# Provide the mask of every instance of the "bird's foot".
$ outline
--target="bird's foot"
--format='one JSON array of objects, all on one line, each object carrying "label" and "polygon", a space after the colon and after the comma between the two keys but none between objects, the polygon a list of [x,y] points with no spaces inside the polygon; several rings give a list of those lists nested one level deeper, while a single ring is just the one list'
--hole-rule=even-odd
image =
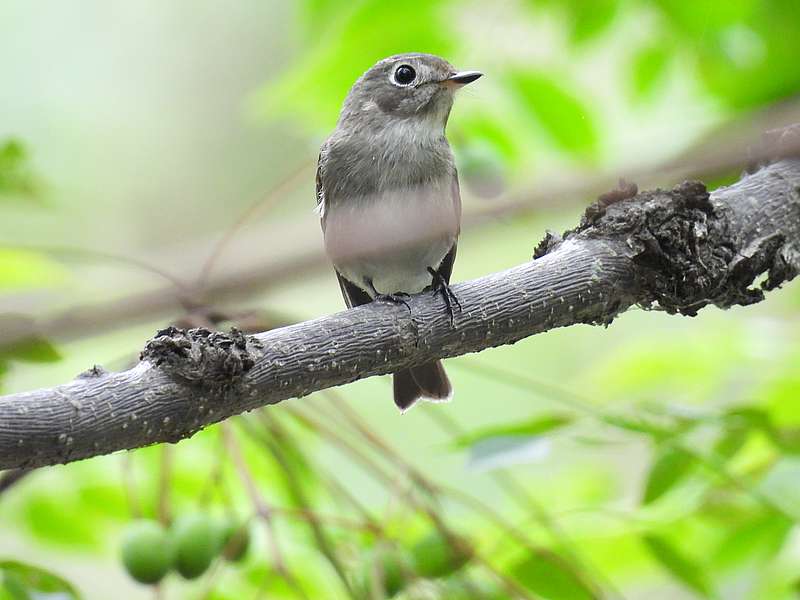
[{"label": "bird's foot", "polygon": [[388,294],[377,294],[373,300],[377,301],[394,304],[403,304],[411,313],[411,308],[408,302],[408,298],[410,298],[410,294],[399,292],[398,293]]},{"label": "bird's foot", "polygon": [[455,320],[454,305],[460,313],[462,309],[460,302],[447,281],[438,270],[428,266],[428,271],[431,275],[433,279],[432,284],[433,295],[440,294],[444,301],[450,320],[451,327],[454,326]]}]

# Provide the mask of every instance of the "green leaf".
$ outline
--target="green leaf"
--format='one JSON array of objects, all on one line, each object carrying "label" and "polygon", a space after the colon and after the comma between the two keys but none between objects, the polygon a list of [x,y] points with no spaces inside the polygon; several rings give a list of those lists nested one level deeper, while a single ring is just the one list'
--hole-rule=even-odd
[{"label": "green leaf", "polygon": [[512,567],[511,574],[518,583],[535,594],[550,600],[591,600],[597,597],[586,585],[572,568],[557,555],[543,550],[524,559]]},{"label": "green leaf", "polygon": [[518,99],[528,110],[556,146],[562,150],[582,159],[592,159],[597,157],[599,146],[599,136],[594,123],[594,117],[589,108],[582,102],[577,94],[572,91],[561,81],[555,77],[543,73],[527,72],[516,72],[509,77],[509,82]]},{"label": "green leaf", "polygon": [[779,552],[792,529],[793,521],[775,512],[768,512],[729,528],[713,556],[714,565],[724,568],[738,568],[746,561],[757,558],[768,559]]},{"label": "green leaf", "polygon": [[20,142],[15,140],[9,140],[0,145],[0,200],[11,199],[35,200],[39,198],[40,192],[40,186],[29,165],[29,160],[26,150]]},{"label": "green leaf", "polygon": [[695,461],[689,453],[679,448],[666,447],[661,450],[650,469],[645,485],[642,502],[644,504],[649,504],[657,500],[685,478],[693,468]]},{"label": "green leaf", "polygon": [[449,136],[455,147],[479,144],[488,146],[504,161],[512,163],[518,161],[523,153],[517,135],[502,116],[480,113],[463,116],[459,113],[454,115],[448,127]]},{"label": "green leaf", "polygon": [[659,0],[655,3],[667,18],[667,22],[681,38],[681,46],[690,51],[700,78],[710,92],[725,104],[736,109],[751,108],[795,95],[800,89],[800,74],[796,61],[800,51],[800,36],[796,36],[800,10],[800,5],[794,0],[773,0],[767,3],[754,0],[732,0],[724,3],[713,0],[698,0],[694,2],[679,0]]},{"label": "green leaf", "polygon": [[0,359],[7,360],[15,360],[24,362],[43,363],[50,363],[59,361],[61,356],[54,346],[45,338],[38,336],[32,336],[27,338],[20,340],[8,346],[0,348]]},{"label": "green leaf", "polygon": [[27,564],[15,561],[2,561],[0,565],[0,598],[3,598],[4,591],[10,599],[17,600],[80,600],[80,596],[72,585],[62,578],[46,570]]},{"label": "green leaf", "polygon": [[63,494],[52,494],[41,492],[27,498],[23,510],[23,519],[30,533],[40,540],[48,543],[66,546],[73,548],[91,549],[98,546],[101,540],[102,532],[93,518],[93,514],[87,514],[84,508],[73,499]]},{"label": "green leaf", "polygon": [[567,4],[570,15],[569,23],[570,39],[573,44],[579,45],[596,38],[609,29],[617,14],[620,4],[619,0],[571,0]]},{"label": "green leaf", "polygon": [[[284,75],[260,90],[255,99],[257,114],[269,119],[289,115],[293,116],[304,126],[329,127],[334,123],[342,102],[354,81],[377,61],[391,55],[410,51],[425,52],[451,57],[457,36],[448,17],[445,0],[406,0],[400,10],[396,3],[379,0],[366,0],[346,5],[317,2],[312,14],[326,16],[317,25],[309,29],[308,50],[303,53],[301,62],[288,65]],[[413,26],[400,26],[398,21],[409,15],[413,15]]]},{"label": "green leaf", "polygon": [[644,535],[642,541],[655,559],[676,579],[685,585],[703,596],[707,597],[712,595],[712,589],[706,573],[692,560],[683,555],[666,540],[660,536],[652,535]]},{"label": "green leaf", "polygon": [[41,254],[28,250],[0,247],[0,291],[47,287],[64,280],[65,270],[59,265]]},{"label": "green leaf", "polygon": [[651,98],[658,87],[664,80],[671,56],[671,51],[663,43],[640,48],[634,55],[631,66],[631,84],[634,97],[638,100],[643,100]]},{"label": "green leaf", "polygon": [[545,434],[570,424],[574,421],[573,417],[566,415],[547,415],[527,422],[494,426],[483,428],[456,438],[452,444],[457,448],[463,448],[472,446],[478,442],[497,437],[533,437]]},{"label": "green leaf", "polygon": [[781,508],[786,515],[791,515],[796,521],[800,521],[800,487],[798,483],[800,479],[800,457],[785,454],[772,463],[768,471],[758,483],[759,493],[772,501],[773,505]]},{"label": "green leaf", "polygon": [[478,141],[455,147],[456,162],[462,186],[480,198],[495,198],[501,195],[506,187],[505,169],[502,161],[493,147],[483,142]]}]

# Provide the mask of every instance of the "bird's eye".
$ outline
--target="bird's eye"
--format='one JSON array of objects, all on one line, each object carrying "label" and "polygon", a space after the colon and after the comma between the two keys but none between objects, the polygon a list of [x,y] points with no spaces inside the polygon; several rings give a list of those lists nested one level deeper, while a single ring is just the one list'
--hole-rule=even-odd
[{"label": "bird's eye", "polygon": [[411,84],[415,80],[416,76],[416,72],[411,66],[403,64],[399,66],[395,71],[394,75],[394,79],[397,84],[405,86]]}]

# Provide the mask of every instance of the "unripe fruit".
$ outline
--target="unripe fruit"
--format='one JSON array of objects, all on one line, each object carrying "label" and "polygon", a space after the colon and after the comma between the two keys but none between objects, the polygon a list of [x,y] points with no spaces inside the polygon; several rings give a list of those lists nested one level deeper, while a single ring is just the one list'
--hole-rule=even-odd
[{"label": "unripe fruit", "polygon": [[367,558],[363,563],[360,578],[361,590],[366,597],[372,597],[374,592],[384,595],[388,598],[392,598],[407,586],[413,578],[413,572],[409,561],[401,551],[383,546],[376,549],[373,555]]},{"label": "unripe fruit", "polygon": [[219,540],[219,531],[209,516],[197,514],[180,517],[173,523],[171,534],[175,549],[175,558],[174,565],[177,572],[186,579],[193,579],[200,576],[206,571],[217,554],[220,547]]},{"label": "unripe fruit", "polygon": [[465,542],[459,538],[450,539],[439,532],[433,532],[415,544],[411,551],[414,565],[416,572],[426,578],[437,578],[446,576],[457,571],[470,560],[471,554]]},{"label": "unripe fruit", "polygon": [[165,531],[159,523],[149,520],[140,520],[130,523],[123,534],[121,551],[123,564],[132,578],[141,583],[148,584],[154,584],[161,580],[171,568],[173,559],[172,548]]},{"label": "unripe fruit", "polygon": [[407,585],[410,575],[410,567],[400,554],[387,549],[379,553],[379,564],[377,568],[380,577],[382,577],[382,586],[389,598],[393,597],[398,593]]},{"label": "unripe fruit", "polygon": [[241,523],[233,519],[227,519],[221,526],[220,534],[221,554],[227,561],[238,562],[244,558],[249,547],[250,541],[250,535],[247,523]]}]

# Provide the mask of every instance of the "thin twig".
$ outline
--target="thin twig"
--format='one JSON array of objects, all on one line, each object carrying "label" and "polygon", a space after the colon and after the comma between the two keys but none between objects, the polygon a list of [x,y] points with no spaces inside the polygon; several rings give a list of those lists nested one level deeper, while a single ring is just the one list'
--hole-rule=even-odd
[{"label": "thin twig", "polygon": [[123,487],[125,491],[130,512],[133,519],[140,519],[143,515],[142,506],[138,496],[133,467],[133,458],[131,454],[127,453],[122,455],[120,461]]},{"label": "thin twig", "polygon": [[[492,470],[490,475],[495,481],[520,508],[531,512],[532,516],[550,535],[553,540],[576,566],[588,572],[592,572],[595,577],[602,575],[596,569],[590,565],[580,552],[577,545],[560,526],[556,520],[546,510],[518,481],[511,473],[498,470]],[[428,405],[423,408],[423,413],[443,431],[455,439],[464,435],[465,431],[451,415],[435,406]],[[612,590],[621,599],[622,595],[611,582],[604,578],[604,586]]]},{"label": "thin twig", "polygon": [[158,519],[166,528],[171,522],[171,515],[170,500],[172,464],[174,448],[168,444],[161,444],[159,484],[158,499]]},{"label": "thin twig", "polygon": [[[305,413],[297,413],[301,418],[312,423],[329,441],[333,442],[362,464],[373,474],[387,483],[392,484],[393,478],[369,456],[359,450],[353,443],[346,439],[338,432]],[[392,459],[425,494],[428,500],[438,500],[439,486],[430,481],[420,472],[397,455],[376,436],[369,434],[367,438],[370,443],[377,442],[377,448],[383,452],[388,451]],[[409,501],[430,519],[440,533],[447,539],[458,545],[463,543],[462,539],[447,526],[442,516],[428,502],[424,502],[410,494]],[[521,588],[517,584],[495,568],[487,561],[481,561],[483,566],[491,571],[506,587],[508,591],[521,598],[532,599],[531,593]],[[470,554],[476,555],[475,549],[470,549]]]},{"label": "thin twig", "polygon": [[273,520],[271,507],[262,496],[243,457],[239,444],[229,424],[225,423],[221,427],[221,433],[225,447],[230,456],[242,482],[254,506],[256,512],[265,524],[266,537],[271,551],[273,565],[277,573],[296,591],[304,598],[307,597],[299,583],[288,569],[278,540],[277,533]]},{"label": "thin twig", "polygon": [[278,182],[259,200],[255,202],[242,212],[235,222],[228,228],[213,248],[198,275],[195,287],[201,291],[206,288],[214,267],[224,251],[234,237],[248,221],[252,220],[259,212],[268,210],[275,206],[278,200],[294,186],[299,183],[299,176],[304,174],[308,171],[310,163],[305,161]]},{"label": "thin twig", "polygon": [[[264,438],[264,443],[270,451],[283,474],[290,493],[294,499],[301,507],[310,509],[310,504],[303,489],[284,452],[283,445],[289,443],[289,439],[279,423],[263,410],[259,415],[272,435]],[[309,511],[310,518],[308,522],[317,545],[321,553],[327,560],[337,575],[346,593],[354,600],[358,600],[358,595],[349,580],[345,568],[328,536],[322,524],[315,518],[313,511]]]}]

